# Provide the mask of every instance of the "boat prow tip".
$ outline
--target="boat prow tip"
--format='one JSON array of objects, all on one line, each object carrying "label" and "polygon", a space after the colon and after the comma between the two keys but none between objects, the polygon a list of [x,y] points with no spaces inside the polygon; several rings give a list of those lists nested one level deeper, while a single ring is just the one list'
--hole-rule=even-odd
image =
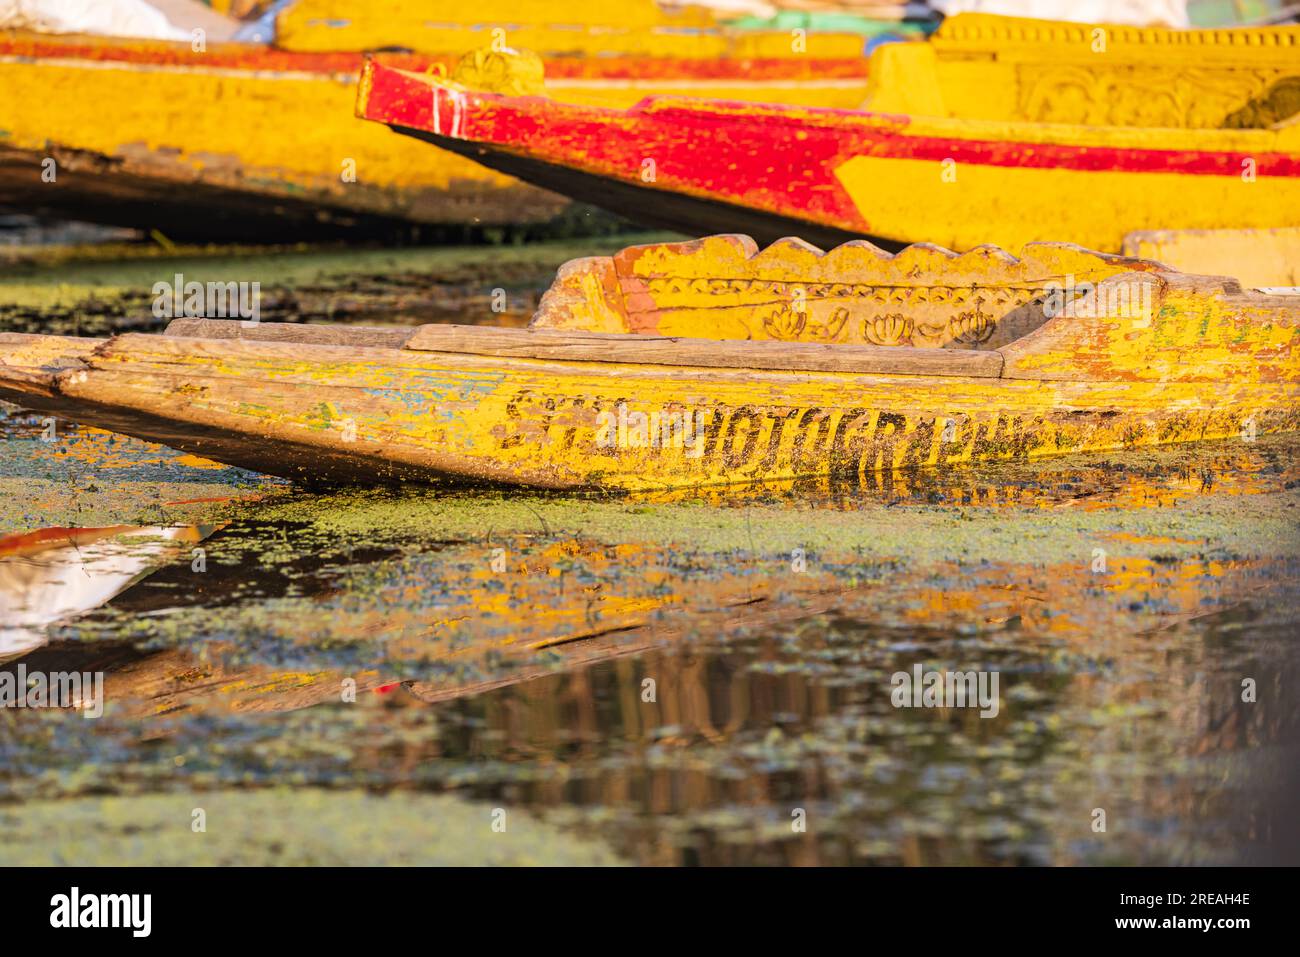
[{"label": "boat prow tip", "polygon": [[58,394],[58,383],[61,376],[73,370],[84,368],[85,360],[109,340],[20,333],[0,333],[0,399],[17,402],[23,396],[37,396],[52,397]]},{"label": "boat prow tip", "polygon": [[358,119],[369,119],[367,110],[374,79],[375,72],[378,66],[373,55],[368,53],[364,56],[362,68],[359,79],[357,96],[354,102],[354,114]]}]

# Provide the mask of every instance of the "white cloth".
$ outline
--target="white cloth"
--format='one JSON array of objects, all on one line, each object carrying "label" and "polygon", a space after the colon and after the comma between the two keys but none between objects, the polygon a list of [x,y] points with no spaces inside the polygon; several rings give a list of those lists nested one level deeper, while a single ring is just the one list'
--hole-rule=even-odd
[{"label": "white cloth", "polygon": [[689,5],[706,7],[724,16],[748,15],[762,17],[773,17],[778,11],[778,7],[762,0],[683,0],[680,4],[672,0],[660,0],[660,6],[671,9],[675,6]]},{"label": "white cloth", "polygon": [[173,26],[165,15],[143,0],[0,0],[0,28],[23,29],[47,33],[72,33],[179,40],[190,40],[190,34]]},{"label": "white cloth", "polygon": [[931,6],[949,16],[967,12],[1062,21],[1141,26],[1165,26],[1183,28],[1190,27],[1185,0],[931,0]]}]

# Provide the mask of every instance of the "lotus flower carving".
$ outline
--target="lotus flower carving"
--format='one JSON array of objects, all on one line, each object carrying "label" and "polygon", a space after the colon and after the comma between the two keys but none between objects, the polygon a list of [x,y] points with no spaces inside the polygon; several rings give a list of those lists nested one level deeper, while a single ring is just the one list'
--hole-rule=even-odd
[{"label": "lotus flower carving", "polygon": [[889,346],[902,344],[910,340],[915,326],[912,319],[900,313],[876,315],[863,321],[863,335],[866,340],[877,345]]},{"label": "lotus flower carving", "polygon": [[763,318],[763,330],[770,338],[780,340],[789,341],[798,339],[805,329],[808,319],[808,314],[806,310],[797,311],[786,304],[773,310]]},{"label": "lotus flower carving", "polygon": [[952,317],[949,322],[949,331],[953,341],[965,344],[978,344],[988,341],[995,331],[996,323],[992,316],[976,310],[961,313]]}]

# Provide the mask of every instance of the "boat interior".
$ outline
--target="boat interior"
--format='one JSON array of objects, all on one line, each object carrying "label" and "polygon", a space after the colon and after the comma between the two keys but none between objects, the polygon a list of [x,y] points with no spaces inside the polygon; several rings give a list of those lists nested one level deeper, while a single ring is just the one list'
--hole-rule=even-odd
[{"label": "boat interior", "polygon": [[799,239],[787,238],[762,249],[748,236],[728,234],[688,241],[628,247],[615,255],[577,259],[562,266],[526,330],[435,323],[413,328],[364,328],[181,318],[169,324],[167,335],[387,348],[483,355],[792,370],[921,372],[997,376],[1002,368],[997,349],[1024,338],[1059,314],[1069,315],[1107,280],[1135,273],[1148,285],[1166,268],[1155,262],[1097,253],[1067,244],[1030,244],[1016,257],[990,245],[960,254],[922,243],[892,254],[859,239],[825,252]]},{"label": "boat interior", "polygon": [[1300,322],[1297,297],[1245,290],[1232,278],[1183,275],[1153,261],[1103,254],[1068,244],[1028,244],[1017,257],[988,245],[960,254],[922,243],[892,254],[859,240],[825,251],[791,238],[761,249],[747,236],[728,234],[684,242],[634,246],[613,255],[576,259],[562,266],[527,329],[434,323],[411,327],[366,327],[191,318],[173,319],[164,335],[127,334],[106,340],[0,333],[0,398],[57,396],[64,377],[129,356],[184,357],[221,352],[212,340],[248,340],[248,348],[285,356],[277,345],[293,345],[303,361],[337,362],[342,346],[352,358],[406,362],[393,354],[432,353],[503,360],[522,359],[763,371],[1098,380],[1286,376],[1286,342]]},{"label": "boat interior", "polygon": [[1095,290],[1100,282],[1122,274],[1168,271],[1159,263],[1093,252],[1067,244],[1030,244],[1016,257],[989,245],[960,254],[928,244],[916,244],[892,254],[864,240],[850,241],[826,252],[799,239],[785,238],[761,250],[748,236],[730,234],[679,243],[630,247],[613,256],[578,260],[565,265],[539,306],[532,327],[731,340],[763,340],[993,351],[1026,335]]}]

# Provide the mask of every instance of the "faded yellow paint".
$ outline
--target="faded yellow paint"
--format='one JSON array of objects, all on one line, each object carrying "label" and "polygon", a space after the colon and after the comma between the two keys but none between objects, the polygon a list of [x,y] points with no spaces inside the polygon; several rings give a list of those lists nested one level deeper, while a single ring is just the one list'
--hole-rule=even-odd
[{"label": "faded yellow paint", "polygon": [[534,50],[544,55],[627,55],[668,56],[705,59],[724,56],[744,58],[811,56],[848,57],[862,55],[863,38],[859,34],[809,31],[797,45],[790,30],[740,30],[726,27],[704,6],[661,7],[653,0],[627,0],[607,7],[566,0],[486,0],[463,6],[419,0],[377,0],[340,12],[338,0],[300,0],[277,16],[277,42],[286,49],[308,51],[375,49],[399,46],[422,52],[460,52],[470,45],[491,41],[497,46]]},{"label": "faded yellow paint", "polygon": [[[735,343],[735,356],[755,355],[755,368],[691,365],[691,347],[682,342],[680,364],[666,365],[661,351],[611,362],[600,354],[602,341],[570,337],[566,358],[515,358],[470,352],[419,351],[415,336],[407,349],[127,334],[106,342],[0,334],[0,394],[39,408],[42,395],[63,414],[120,429],[198,454],[295,478],[453,475],[544,487],[602,487],[641,490],[845,473],[867,476],[894,470],[1218,439],[1250,442],[1263,433],[1300,430],[1300,297],[1244,293],[1234,281],[1174,273],[1152,263],[1101,256],[1070,246],[1035,247],[1023,262],[987,248],[958,257],[926,246],[891,256],[860,243],[829,254],[789,242],[742,259],[753,244],[738,237],[718,237],[700,242],[631,249],[609,260],[585,259],[565,267],[565,296],[621,294],[588,312],[603,322],[620,307],[628,317],[646,297],[635,284],[667,270],[681,286],[672,295],[753,309],[754,279],[773,296],[801,278],[809,310],[858,283],[871,288],[862,322],[930,314],[935,290],[968,291],[995,311],[1039,309],[1037,322],[973,364],[968,341],[949,340],[950,352],[855,345],[853,354],[882,372],[820,371],[786,347],[789,365],[763,366],[756,357],[774,355],[767,345]],[[1045,312],[1036,294],[1049,279],[1082,288]],[[1036,297],[998,301],[998,291],[1022,287]]]},{"label": "faded yellow paint", "polygon": [[[1278,211],[1300,209],[1300,184],[1294,176],[1266,176],[1254,169],[1257,156],[1300,153],[1300,124],[1275,121],[1295,104],[1279,93],[1300,80],[1300,25],[1189,31],[1067,23],[967,14],[947,19],[927,44],[884,44],[873,53],[866,110],[909,115],[907,134],[949,140],[955,153],[965,143],[1025,144],[1014,162],[998,165],[857,155],[835,172],[875,235],[902,241],[922,239],[964,249],[985,241],[1016,250],[1026,242],[1064,239],[1095,248],[1151,256],[1192,272],[1234,275],[1250,284],[1284,286],[1294,271],[1291,248],[1274,233],[1253,232],[1287,224]],[[1100,149],[1161,149],[1185,159],[1200,151],[1239,156],[1240,175],[1201,175],[1155,171],[1109,172],[1030,168],[1034,145],[1060,143]],[[1237,236],[1184,242],[1172,256],[1167,246],[1125,244],[1128,232],[1167,226],[1172,209],[1182,230],[1241,229]],[[1040,215],[1044,196],[1060,199],[1050,218]]]},{"label": "faded yellow paint", "polygon": [[926,44],[885,44],[873,52],[868,108],[879,111],[956,118],[1156,128],[1213,129],[1231,126],[1266,126],[1269,111],[1258,109],[1281,80],[1300,74],[1300,25],[1191,30],[1069,23],[964,13],[946,20]]},{"label": "faded yellow paint", "polygon": [[1157,260],[1181,271],[1190,273],[1230,275],[1247,287],[1300,287],[1300,227],[1262,230],[1153,230],[1128,233],[1122,250],[1127,255]]},{"label": "faded yellow paint", "polygon": [[[128,161],[136,172],[179,184],[194,181],[241,190],[314,199],[342,207],[430,222],[464,222],[494,214],[490,221],[519,221],[529,213],[509,197],[526,191],[514,180],[452,153],[432,148],[355,117],[356,74],[301,73],[132,63],[112,60],[36,59],[0,58],[0,85],[7,102],[0,144],[42,157],[54,150],[72,150]],[[854,79],[814,82],[795,80],[748,81],[739,72],[735,79],[648,78],[640,80],[554,79],[547,84],[549,94],[565,101],[624,107],[654,93],[685,92],[705,97],[851,107],[861,102],[865,85]],[[528,188],[542,216],[554,215],[561,201]],[[344,173],[355,170],[355,182],[345,181]]]},{"label": "faded yellow paint", "polygon": [[[68,403],[107,401],[126,408],[156,412],[170,382],[204,383],[184,404],[172,403],[170,415],[182,426],[212,426],[257,436],[270,443],[338,450],[437,472],[543,486],[605,486],[631,489],[787,478],[837,469],[861,472],[1122,448],[1170,442],[1242,437],[1248,420],[1259,433],[1300,428],[1300,399],[1291,383],[1109,382],[1032,379],[948,379],[932,376],[769,373],[404,353],[393,350],[346,359],[335,349],[257,344],[216,362],[205,356],[150,355],[144,337],[130,335],[94,359],[90,370],[65,377],[60,388]],[[699,433],[663,441],[662,421],[672,415],[700,415]],[[321,413],[318,396],[331,394],[342,418]],[[600,412],[611,416],[602,432]]]},{"label": "faded yellow paint", "polygon": [[[32,151],[45,150],[48,144],[111,156],[121,156],[180,172],[181,176],[257,190],[259,184],[325,196],[346,207],[357,187],[381,191],[393,189],[442,192],[458,180],[502,188],[513,181],[453,154],[438,152],[354,118],[355,77],[278,74],[162,67],[145,71],[132,64],[58,61],[0,62],[0,85],[7,93],[4,145]],[[355,160],[357,183],[343,182],[344,160]],[[408,202],[395,192],[391,203],[394,212]]]},{"label": "faded yellow paint", "polygon": [[[1079,173],[1072,170],[939,162],[858,155],[837,168],[836,175],[877,236],[900,239],[921,235],[940,245],[967,250],[986,241],[1015,251],[1028,243],[1061,239],[1102,250],[1121,250],[1135,218],[1148,223],[1161,223],[1164,210],[1176,209],[1188,229],[1215,229],[1229,224],[1242,229],[1265,229],[1276,224],[1279,210],[1300,209],[1300,181],[1294,177],[1243,177],[1178,173],[1091,171],[1085,175],[1093,187],[1082,199]],[[1249,157],[1280,149],[1280,134],[1261,131],[1257,133],[1222,133],[1201,148],[1238,151],[1244,165]],[[1086,144],[1115,145],[1117,138],[1074,128],[1070,131]],[[1051,142],[1049,138],[1036,139],[1027,124],[1004,132],[1021,141]],[[1050,218],[1038,216],[1045,196],[1061,197]],[[1206,272],[1223,274],[1239,254]],[[971,140],[986,138],[979,129],[963,130]],[[1143,147],[1159,146],[1154,136],[1142,135]],[[924,136],[926,124],[917,121],[910,130]],[[940,135],[953,131],[934,129]]]},{"label": "faded yellow paint", "polygon": [[747,236],[721,235],[680,243],[632,247],[612,257],[595,257],[566,263],[543,298],[531,325],[542,328],[656,334],[703,338],[993,349],[1042,323],[1043,313],[1027,308],[1071,283],[1075,295],[1092,284],[1134,269],[1154,270],[1158,266],[1062,244],[1038,244],[1024,249],[1019,260],[988,246],[958,256],[933,246],[914,245],[892,256],[867,243],[852,243],[824,252],[797,239],[785,239],[761,250]]}]

